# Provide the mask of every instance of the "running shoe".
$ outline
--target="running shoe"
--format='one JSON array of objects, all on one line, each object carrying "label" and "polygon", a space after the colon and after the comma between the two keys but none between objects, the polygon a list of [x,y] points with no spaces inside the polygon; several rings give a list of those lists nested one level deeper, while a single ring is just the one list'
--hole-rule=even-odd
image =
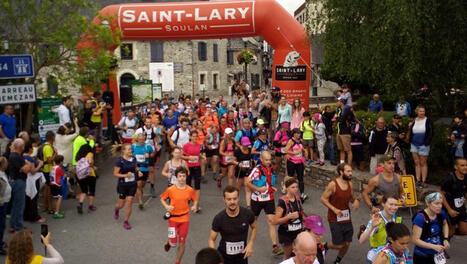
[{"label": "running shoe", "polygon": [[307,163],[308,166],[312,165],[312,160],[308,160]]},{"label": "running shoe", "polygon": [[144,209],[144,205],[141,201],[138,206],[139,209],[142,210]]},{"label": "running shoe", "polygon": [[88,208],[88,212],[92,212],[91,213],[96,211],[97,209],[98,208],[93,205],[90,205]]},{"label": "running shoe", "polygon": [[307,200],[308,199],[308,195],[304,193],[303,192],[300,196],[300,197],[302,201],[303,202]]},{"label": "running shoe", "polygon": [[82,205],[77,205],[77,210],[78,214],[83,214],[83,205],[81,204]]},{"label": "running shoe", "polygon": [[165,244],[164,245],[164,249],[167,253],[169,251],[171,247],[169,241],[170,240],[166,240]]},{"label": "running shoe", "polygon": [[114,216],[113,216],[116,221],[119,217],[119,211],[120,210],[116,209],[114,211]]},{"label": "running shoe", "polygon": [[282,248],[277,245],[274,245],[272,251],[273,255],[275,256],[279,256],[283,254],[284,253]]},{"label": "running shoe", "polygon": [[128,221],[124,221],[123,224],[123,225],[126,230],[130,230],[132,228]]},{"label": "running shoe", "polygon": [[201,214],[201,211],[202,209],[199,205],[196,212],[197,214]]},{"label": "running shoe", "polygon": [[156,192],[154,187],[152,187],[151,186],[150,191],[152,198],[156,198]]},{"label": "running shoe", "polygon": [[63,219],[64,218],[64,214],[59,212],[55,212],[57,213],[54,213],[53,218],[56,219]]}]

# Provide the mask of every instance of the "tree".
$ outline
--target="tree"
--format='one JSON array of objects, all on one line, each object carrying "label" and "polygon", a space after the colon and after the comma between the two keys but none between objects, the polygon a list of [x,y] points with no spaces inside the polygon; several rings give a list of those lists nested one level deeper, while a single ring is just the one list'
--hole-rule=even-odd
[{"label": "tree", "polygon": [[[80,86],[84,85],[93,89],[98,89],[102,80],[110,73],[116,62],[113,54],[108,51],[107,47],[120,44],[120,33],[112,33],[109,27],[92,25],[89,20],[97,14],[98,9],[93,3],[86,0],[0,0],[0,8],[2,12],[0,16],[0,42],[8,41],[9,49],[0,49],[0,54],[33,54],[34,72],[36,77],[24,81],[37,84],[41,81],[37,78],[41,72],[50,72],[62,85],[61,95],[67,94],[67,90],[62,87],[76,85]],[[92,38],[98,45],[89,48],[79,49],[77,46],[83,36]],[[34,105],[29,104],[26,125],[30,127]],[[78,58],[82,59],[82,64],[78,64]],[[25,80],[12,80],[17,83]]]},{"label": "tree", "polygon": [[323,78],[339,82],[349,82],[360,88],[362,92],[378,92],[384,95],[387,100],[394,100],[400,95],[414,95],[419,88],[426,84],[430,87],[431,92],[430,99],[425,101],[432,112],[439,114],[450,114],[466,100],[459,100],[450,95],[451,88],[466,90],[467,82],[467,21],[467,7],[463,1],[452,0],[440,1],[435,0],[389,1],[376,1],[366,0],[358,1],[324,0],[318,19],[312,19],[308,21],[309,28],[319,28],[323,24],[325,29],[323,41],[325,52],[324,62],[321,68]]}]

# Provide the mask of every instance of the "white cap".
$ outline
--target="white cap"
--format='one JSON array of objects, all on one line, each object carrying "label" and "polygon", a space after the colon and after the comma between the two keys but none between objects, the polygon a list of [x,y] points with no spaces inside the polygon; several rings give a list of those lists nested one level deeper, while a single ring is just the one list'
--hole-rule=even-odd
[{"label": "white cap", "polygon": [[224,132],[225,134],[229,134],[233,133],[233,130],[229,127],[227,127]]}]

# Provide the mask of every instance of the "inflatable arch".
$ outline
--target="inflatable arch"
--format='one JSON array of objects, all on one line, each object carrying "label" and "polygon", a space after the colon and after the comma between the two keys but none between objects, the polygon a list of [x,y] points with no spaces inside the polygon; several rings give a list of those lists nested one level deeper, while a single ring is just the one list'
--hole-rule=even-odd
[{"label": "inflatable arch", "polygon": [[[118,29],[122,32],[123,40],[179,40],[196,39],[235,38],[257,36],[262,36],[274,49],[272,85],[280,87],[282,93],[286,94],[289,101],[296,98],[300,98],[307,109],[309,102],[310,69],[310,42],[304,27],[297,21],[279,4],[274,0],[212,0],[208,2],[185,2],[124,4],[107,6],[100,11],[100,15],[93,19],[93,23],[99,25],[103,23],[99,17],[109,17],[113,19],[108,22],[112,29]],[[119,103],[117,82],[114,76],[109,81],[111,89],[114,93],[114,101]],[[113,118],[116,123],[121,115],[120,104],[116,103],[113,112]],[[83,41],[80,45],[92,45],[92,43]]]}]

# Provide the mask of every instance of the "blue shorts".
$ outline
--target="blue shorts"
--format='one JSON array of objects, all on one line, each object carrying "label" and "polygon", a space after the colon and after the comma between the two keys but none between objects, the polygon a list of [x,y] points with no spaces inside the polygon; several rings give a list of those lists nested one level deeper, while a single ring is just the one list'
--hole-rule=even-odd
[{"label": "blue shorts", "polygon": [[416,146],[413,144],[411,144],[411,147],[410,152],[415,153],[416,153],[421,156],[429,156],[430,146],[426,146],[424,145],[420,146]]}]

